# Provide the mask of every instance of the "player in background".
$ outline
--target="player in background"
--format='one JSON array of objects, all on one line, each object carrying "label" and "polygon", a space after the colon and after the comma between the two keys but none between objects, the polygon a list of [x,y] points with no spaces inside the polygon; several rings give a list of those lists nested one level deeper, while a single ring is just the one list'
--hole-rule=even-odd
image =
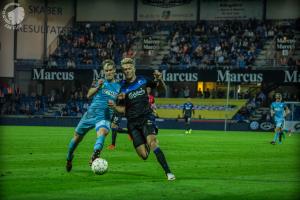
[{"label": "player in background", "polygon": [[175,176],[171,171],[167,163],[165,156],[163,152],[160,148],[158,144],[157,133],[155,124],[153,120],[153,112],[150,106],[149,99],[146,90],[147,87],[156,88],[160,91],[164,91],[166,87],[164,82],[163,82],[161,73],[157,71],[153,73],[155,80],[150,80],[145,77],[141,76],[136,76],[134,62],[131,58],[124,58],[121,62],[122,70],[125,76],[125,80],[121,83],[121,93],[124,97],[124,104],[117,105],[110,101],[110,106],[114,108],[118,112],[124,113],[128,121],[127,126],[129,132],[133,139],[133,144],[135,148],[138,155],[145,161],[148,157],[150,149],[153,151],[157,159],[164,171],[166,175],[168,180],[175,180]]},{"label": "player in background", "polygon": [[151,93],[152,91],[151,87],[147,87],[146,90],[147,88],[147,93],[149,101],[149,103],[155,117],[158,117],[156,104],[155,103],[155,98],[153,94]]},{"label": "player in background", "polygon": [[110,150],[114,150],[116,147],[116,142],[117,134],[120,133],[126,133],[127,135],[128,131],[128,130],[124,128],[121,128],[120,125],[121,120],[122,116],[123,115],[117,112],[115,112],[113,116],[111,125],[112,135],[112,141],[111,145],[108,146],[109,151]]},{"label": "player in background", "polygon": [[95,128],[97,135],[96,141],[94,146],[94,150],[89,164],[91,164],[94,159],[98,158],[103,147],[106,135],[108,134],[111,126],[111,121],[113,112],[112,108],[107,106],[109,100],[115,102],[120,91],[120,83],[115,81],[115,76],[116,70],[114,62],[111,60],[105,60],[102,64],[105,77],[105,80],[100,79],[97,83],[90,88],[87,95],[87,98],[93,98],[91,103],[88,109],[84,114],[81,119],[76,128],[74,135],[69,144],[67,156],[66,169],[69,173],[72,168],[72,162],[74,155],[74,151],[85,135],[90,129]]},{"label": "player in background", "polygon": [[270,111],[271,115],[274,119],[275,128],[275,132],[273,140],[272,139],[271,144],[276,144],[278,137],[279,139],[279,144],[283,143],[282,142],[283,129],[284,125],[285,118],[290,112],[287,106],[283,101],[282,103],[282,96],[280,93],[276,93],[275,96],[275,103],[274,101],[271,105],[271,109]]},{"label": "player in background", "polygon": [[183,116],[185,120],[185,134],[191,134],[192,132],[192,130],[190,126],[192,114],[193,116],[195,113],[194,106],[191,102],[191,98],[188,98],[186,103],[183,104]]}]

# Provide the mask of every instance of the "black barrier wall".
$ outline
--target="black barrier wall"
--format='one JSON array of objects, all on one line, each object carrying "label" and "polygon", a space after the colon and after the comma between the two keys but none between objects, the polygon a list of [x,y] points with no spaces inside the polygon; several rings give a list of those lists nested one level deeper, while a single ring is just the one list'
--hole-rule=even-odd
[{"label": "black barrier wall", "polygon": [[[0,117],[0,125],[4,125],[27,126],[55,126],[74,127],[74,129],[81,118],[61,117],[34,117],[30,118],[8,117]],[[224,130],[224,120],[196,120],[191,122],[191,128],[194,130]],[[166,129],[185,129],[185,125],[184,121],[180,120],[172,119],[159,119],[156,121],[159,128]],[[249,124],[247,123],[238,123],[234,121],[229,121],[227,125],[227,131],[250,131]],[[121,127],[126,127],[126,120],[123,119],[121,123]]]}]

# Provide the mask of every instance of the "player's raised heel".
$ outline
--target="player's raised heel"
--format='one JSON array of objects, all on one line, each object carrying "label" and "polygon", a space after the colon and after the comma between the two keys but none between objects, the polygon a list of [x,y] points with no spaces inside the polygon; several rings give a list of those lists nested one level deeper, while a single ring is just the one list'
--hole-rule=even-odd
[{"label": "player's raised heel", "polygon": [[167,173],[167,177],[168,181],[172,181],[176,179],[175,175],[171,173]]},{"label": "player's raised heel", "polygon": [[115,145],[112,144],[107,147],[109,150],[114,150],[116,148]]}]

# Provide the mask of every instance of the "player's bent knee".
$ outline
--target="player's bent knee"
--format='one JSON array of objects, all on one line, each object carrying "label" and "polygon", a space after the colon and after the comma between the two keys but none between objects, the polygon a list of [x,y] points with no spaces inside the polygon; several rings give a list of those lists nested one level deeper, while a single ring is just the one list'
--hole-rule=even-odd
[{"label": "player's bent knee", "polygon": [[136,148],[136,152],[138,153],[139,157],[140,157],[144,160],[146,160],[147,159],[149,154],[147,150],[146,149],[145,145],[140,145],[140,146]]},{"label": "player's bent knee", "polygon": [[147,160],[149,154],[147,153],[144,154],[139,156],[144,160]]},{"label": "player's bent knee", "polygon": [[75,133],[74,135],[74,139],[77,143],[81,142],[81,141],[83,138],[83,136],[78,134],[79,133]]},{"label": "player's bent knee", "polygon": [[156,148],[158,145],[158,141],[156,137],[153,137],[155,138],[150,138],[152,139],[148,140],[148,144],[149,146],[152,150]]}]

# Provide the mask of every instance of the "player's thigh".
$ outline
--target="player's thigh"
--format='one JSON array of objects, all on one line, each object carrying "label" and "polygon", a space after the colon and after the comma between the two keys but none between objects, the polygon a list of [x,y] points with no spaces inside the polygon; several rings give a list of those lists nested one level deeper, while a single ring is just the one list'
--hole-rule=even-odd
[{"label": "player's thigh", "polygon": [[145,160],[145,158],[146,160],[149,154],[148,150],[147,149],[145,144],[142,144],[136,147],[135,148],[135,149],[137,153],[141,158]]},{"label": "player's thigh", "polygon": [[95,124],[95,128],[96,130],[97,136],[101,135],[105,135],[105,136],[109,133],[111,126],[111,122],[107,120],[100,120]]},{"label": "player's thigh", "polygon": [[86,115],[84,115],[79,122],[76,128],[75,129],[76,134],[78,134],[78,135],[83,137],[89,130],[95,127],[95,123],[96,119],[94,118],[87,118]]},{"label": "player's thigh", "polygon": [[275,121],[275,130],[278,131],[282,130],[284,123],[283,121]]},{"label": "player's thigh", "polygon": [[146,140],[141,131],[142,130],[140,130],[136,128],[129,128],[129,132],[132,138],[134,147],[136,148],[140,146],[141,145],[146,144]]},{"label": "player's thigh", "polygon": [[151,118],[149,118],[143,121],[145,122],[141,124],[142,133],[145,138],[149,137],[147,136],[150,135],[156,135],[158,134],[158,130],[156,126],[155,119]]},{"label": "player's thigh", "polygon": [[118,129],[119,126],[117,126],[119,125],[113,122],[111,124],[111,128],[114,129]]},{"label": "player's thigh", "polygon": [[157,146],[158,148],[159,142],[157,138],[156,135],[152,134],[149,134],[146,139],[147,141],[148,146],[152,149],[151,150],[155,149]]}]

